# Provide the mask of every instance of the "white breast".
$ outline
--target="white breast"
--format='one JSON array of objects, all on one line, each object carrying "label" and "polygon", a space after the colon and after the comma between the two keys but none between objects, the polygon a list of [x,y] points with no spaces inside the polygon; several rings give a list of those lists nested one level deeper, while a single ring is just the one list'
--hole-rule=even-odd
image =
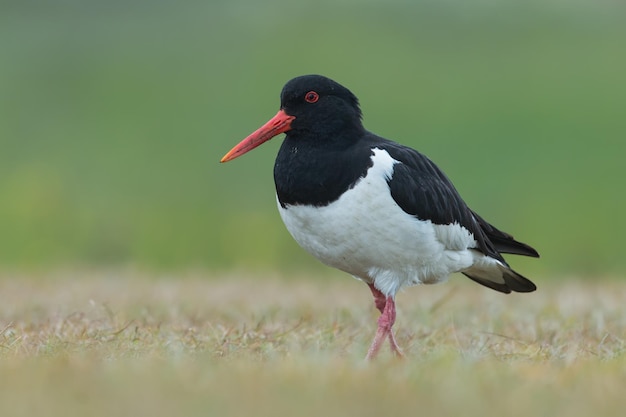
[{"label": "white breast", "polygon": [[476,243],[471,233],[458,224],[444,225],[435,225],[430,221],[422,221],[403,211],[392,198],[387,181],[393,174],[393,167],[397,162],[386,151],[376,148],[372,157],[373,165],[354,187],[346,192],[336,201],[326,206],[320,207],[301,205],[288,205],[284,208],[278,205],[280,214],[289,232],[302,247],[325,264],[335,267],[369,283],[373,282],[377,288],[387,295],[394,295],[402,287],[423,283],[433,283],[445,280],[450,273],[460,271],[472,265],[476,254],[472,249]]}]

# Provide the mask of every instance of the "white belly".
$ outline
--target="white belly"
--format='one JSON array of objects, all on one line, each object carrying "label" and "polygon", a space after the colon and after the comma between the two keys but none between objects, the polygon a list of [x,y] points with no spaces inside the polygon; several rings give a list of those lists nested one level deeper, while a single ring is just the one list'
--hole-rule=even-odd
[{"label": "white belly", "polygon": [[435,225],[428,221],[421,221],[403,211],[395,202],[391,196],[387,182],[393,172],[393,166],[397,161],[393,160],[385,150],[374,149],[374,164],[360,181],[333,203],[322,207],[298,205],[288,205],[284,208],[278,205],[280,214],[287,228],[296,241],[307,251],[324,263],[349,273],[369,283],[374,283],[378,289],[387,295],[394,295],[402,287],[423,283],[433,283],[445,280],[450,273],[465,269],[472,265],[477,254],[472,249],[476,244],[472,235],[458,224],[448,225]]}]

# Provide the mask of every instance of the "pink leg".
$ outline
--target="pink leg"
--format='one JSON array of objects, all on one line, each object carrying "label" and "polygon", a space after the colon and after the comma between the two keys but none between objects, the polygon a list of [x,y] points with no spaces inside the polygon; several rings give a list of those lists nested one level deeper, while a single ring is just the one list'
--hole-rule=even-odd
[{"label": "pink leg", "polygon": [[368,351],[366,359],[372,359],[376,357],[384,340],[388,338],[390,343],[391,349],[394,354],[400,358],[404,355],[398,346],[393,332],[392,327],[395,322],[396,315],[395,302],[392,296],[386,297],[372,284],[368,284],[375,300],[375,304],[381,315],[378,320],[378,328],[373,342]]},{"label": "pink leg", "polygon": [[376,307],[381,313],[382,314],[386,304],[386,298],[383,293],[378,290],[373,284],[368,284],[369,287],[374,297],[375,305]]}]

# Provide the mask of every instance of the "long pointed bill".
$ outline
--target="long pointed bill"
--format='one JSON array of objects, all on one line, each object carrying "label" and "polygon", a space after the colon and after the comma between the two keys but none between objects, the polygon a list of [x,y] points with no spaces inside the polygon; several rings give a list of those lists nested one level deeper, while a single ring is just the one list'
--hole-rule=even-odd
[{"label": "long pointed bill", "polygon": [[220,162],[226,162],[236,158],[248,152],[281,133],[288,132],[291,128],[291,123],[296,117],[288,115],[281,109],[277,114],[266,123],[243,140],[233,148],[222,158]]}]

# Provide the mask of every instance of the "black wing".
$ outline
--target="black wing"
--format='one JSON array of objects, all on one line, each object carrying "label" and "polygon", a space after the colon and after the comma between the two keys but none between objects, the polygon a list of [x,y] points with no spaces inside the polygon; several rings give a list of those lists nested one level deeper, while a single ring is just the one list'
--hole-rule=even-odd
[{"label": "black wing", "polygon": [[427,157],[415,150],[387,140],[381,147],[387,151],[391,157],[400,162],[394,166],[393,175],[389,182],[392,197],[404,211],[422,220],[430,220],[435,224],[443,225],[457,223],[472,233],[477,243],[477,250],[508,265],[500,253],[508,253],[536,257],[540,255],[530,246],[517,241],[510,235],[497,229],[472,211],[466,204],[448,177]]}]

